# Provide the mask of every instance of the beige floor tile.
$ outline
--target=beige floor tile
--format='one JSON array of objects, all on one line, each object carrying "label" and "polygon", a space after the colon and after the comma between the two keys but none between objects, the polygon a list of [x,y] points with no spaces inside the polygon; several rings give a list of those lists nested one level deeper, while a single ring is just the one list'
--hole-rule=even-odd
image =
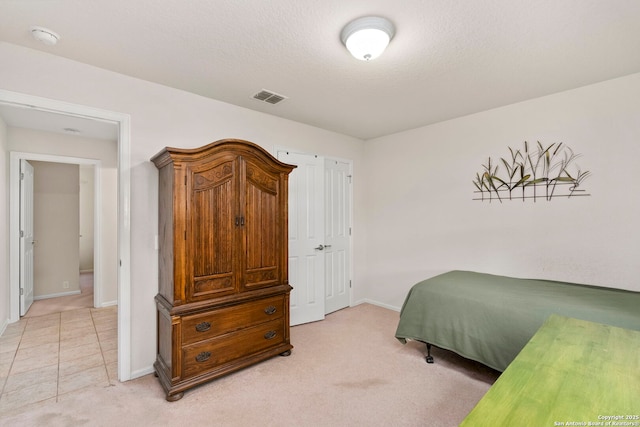
[{"label": "beige floor tile", "polygon": [[[13,358],[9,361],[4,362],[0,362],[0,378],[5,379],[9,374],[13,362]],[[1,391],[3,389],[1,388],[0,388]]]},{"label": "beige floor tile", "polygon": [[89,326],[93,327],[93,319],[91,319],[91,316],[86,317],[88,318],[80,319],[75,318],[73,319],[64,320],[60,322],[60,328],[64,330],[77,329],[85,328]]},{"label": "beige floor tile", "polygon": [[0,364],[4,364],[6,363],[11,364],[13,361],[15,357],[16,352],[12,352],[8,352],[0,353]]},{"label": "beige floor tile", "polygon": [[117,331],[117,329],[113,322],[96,322],[95,324],[95,328],[98,333],[112,331]]},{"label": "beige floor tile", "polygon": [[109,329],[105,330],[97,331],[97,333],[100,339],[108,339],[117,337],[117,329],[113,328],[115,329]]},{"label": "beige floor tile", "polygon": [[60,321],[60,313],[49,315],[30,318],[28,319],[27,324],[25,328],[25,332],[31,331],[37,329],[48,328],[54,325],[59,325]]},{"label": "beige floor tile", "polygon": [[104,312],[94,311],[91,315],[95,323],[96,322],[100,323],[107,322],[111,322],[117,319],[117,312]]},{"label": "beige floor tile", "polygon": [[88,328],[94,328],[93,322],[90,317],[87,319],[74,319],[76,320],[71,319],[66,321],[61,321],[61,330],[72,330]]},{"label": "beige floor tile", "polygon": [[93,322],[97,325],[111,327],[111,328],[116,327],[117,317],[118,316],[95,316],[94,314],[93,318]]},{"label": "beige floor tile", "polygon": [[31,370],[58,364],[58,351],[53,352],[44,352],[40,354],[36,354],[31,357],[24,357],[20,358],[16,357],[14,361],[9,375],[13,375]]},{"label": "beige floor tile", "polygon": [[83,320],[87,320],[91,319],[91,309],[87,308],[85,309],[80,309],[72,310],[61,312],[61,321],[65,322],[66,321],[70,321],[82,319]]},{"label": "beige floor tile", "polygon": [[117,362],[118,353],[117,349],[111,349],[113,350],[109,350],[103,351],[103,357],[106,363],[108,364],[113,362]]},{"label": "beige floor tile", "polygon": [[4,390],[5,393],[14,391],[25,388],[32,387],[42,382],[46,383],[58,380],[58,365],[52,365],[47,367],[27,371],[13,375],[10,375],[7,379]]},{"label": "beige floor tile", "polygon": [[56,341],[51,343],[45,343],[24,348],[20,346],[15,356],[15,360],[19,361],[23,359],[29,359],[53,353],[57,354],[59,350],[59,343],[60,342]]},{"label": "beige floor tile", "polygon": [[101,352],[100,346],[98,342],[87,344],[69,348],[60,348],[60,361],[63,362],[74,360],[90,356],[96,354],[100,354]]},{"label": "beige floor tile", "polygon": [[108,319],[104,320],[94,321],[94,325],[95,325],[97,331],[112,331],[117,330],[117,319]]},{"label": "beige floor tile", "polygon": [[48,334],[40,336],[31,336],[33,335],[25,336],[21,340],[19,349],[22,350],[38,346],[45,344],[51,344],[59,342],[59,336],[58,332],[53,334]]},{"label": "beige floor tile", "polygon": [[0,339],[0,412],[4,413],[16,408],[20,410],[43,401],[60,401],[63,397],[81,393],[85,387],[103,387],[116,384],[118,371],[117,354],[117,306],[98,309],[82,309],[23,319],[7,326]]},{"label": "beige floor tile", "polygon": [[22,338],[21,335],[18,335],[6,337],[3,335],[0,339],[0,361],[3,354],[10,353],[14,353],[16,352]]},{"label": "beige floor tile", "polygon": [[110,308],[102,308],[100,309],[96,309],[92,310],[91,314],[94,319],[107,318],[113,318],[117,317],[117,310],[114,310]]},{"label": "beige floor tile", "polygon": [[49,382],[42,382],[33,386],[20,389],[12,392],[4,393],[0,396],[0,412],[6,411],[52,398],[56,397],[58,385],[57,381],[51,381]]},{"label": "beige floor tile", "polygon": [[111,384],[114,384],[118,382],[118,365],[117,360],[116,362],[112,362],[107,364],[106,367],[108,376]]},{"label": "beige floor tile", "polygon": [[100,346],[103,352],[105,351],[117,349],[117,338],[118,337],[115,336],[104,339],[106,338],[101,338],[100,341]]},{"label": "beige floor tile", "polygon": [[81,371],[74,374],[59,378],[58,394],[63,394],[91,386],[109,386],[109,381],[106,368],[103,364],[102,366],[100,366]]},{"label": "beige floor tile", "polygon": [[81,336],[60,341],[60,347],[61,351],[80,346],[85,345],[98,343],[98,336],[94,333],[88,334]]},{"label": "beige floor tile", "polygon": [[101,353],[96,353],[90,355],[72,360],[64,361],[60,361],[59,368],[59,373],[60,377],[63,377],[75,374],[82,371],[100,366],[104,366],[105,362]]},{"label": "beige floor tile", "polygon": [[94,329],[93,321],[89,317],[89,319],[61,322],[61,331],[72,331],[80,329]]},{"label": "beige floor tile", "polygon": [[95,330],[92,324],[89,326],[84,326],[80,328],[72,328],[62,329],[60,333],[60,340],[66,340],[81,337],[90,334],[95,334]]},{"label": "beige floor tile", "polygon": [[3,338],[14,336],[21,336],[24,331],[25,328],[27,323],[27,320],[23,319],[19,321],[8,325],[2,335],[2,339]]},{"label": "beige floor tile", "polygon": [[46,327],[27,329],[26,328],[22,336],[24,340],[24,338],[33,338],[49,336],[59,336],[60,332],[60,328],[59,324],[53,324]]}]

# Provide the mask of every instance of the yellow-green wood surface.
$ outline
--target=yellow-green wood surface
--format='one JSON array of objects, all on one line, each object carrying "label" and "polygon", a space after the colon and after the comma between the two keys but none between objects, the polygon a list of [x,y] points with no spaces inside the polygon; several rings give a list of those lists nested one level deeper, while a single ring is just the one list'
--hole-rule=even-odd
[{"label": "yellow-green wood surface", "polygon": [[551,315],[462,423],[461,426],[569,426],[573,425],[630,426],[640,426],[640,332],[556,315]]}]

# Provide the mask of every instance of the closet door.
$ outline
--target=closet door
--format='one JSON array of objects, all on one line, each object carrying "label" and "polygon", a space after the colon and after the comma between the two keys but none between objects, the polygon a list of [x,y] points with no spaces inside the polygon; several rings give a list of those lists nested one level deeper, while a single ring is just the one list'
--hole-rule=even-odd
[{"label": "closet door", "polygon": [[284,239],[283,228],[285,223],[282,194],[282,178],[278,172],[250,159],[241,162],[244,194],[241,203],[244,207],[243,226],[245,255],[242,284],[245,290],[281,284],[284,254]]},{"label": "closet door", "polygon": [[239,269],[241,258],[238,253],[240,248],[239,234],[240,220],[238,203],[239,169],[237,156],[225,155],[203,163],[197,163],[188,167],[186,183],[189,196],[187,200],[187,229],[185,235],[187,242],[187,263],[191,278],[187,284],[187,301],[198,301],[235,293],[239,285]]}]

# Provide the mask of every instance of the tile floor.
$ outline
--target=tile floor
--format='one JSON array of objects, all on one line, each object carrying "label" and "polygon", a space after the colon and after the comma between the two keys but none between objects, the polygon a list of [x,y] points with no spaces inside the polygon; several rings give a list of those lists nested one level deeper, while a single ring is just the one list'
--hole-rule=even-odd
[{"label": "tile floor", "polygon": [[85,387],[100,386],[105,387],[117,382],[117,306],[99,309],[85,308],[36,317],[22,319],[18,322],[9,325],[0,338],[0,412],[25,405],[47,400],[57,401],[66,394],[82,392]]}]

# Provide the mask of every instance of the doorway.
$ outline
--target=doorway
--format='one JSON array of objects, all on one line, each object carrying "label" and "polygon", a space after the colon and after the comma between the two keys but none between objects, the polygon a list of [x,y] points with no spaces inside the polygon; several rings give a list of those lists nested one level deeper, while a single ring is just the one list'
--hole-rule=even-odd
[{"label": "doorway", "polygon": [[[13,152],[11,155],[20,157],[20,229],[21,239],[20,262],[20,316],[32,316],[57,308],[103,307],[116,304],[115,278],[117,274],[116,259],[117,243],[113,235],[105,233],[103,229],[114,229],[111,225],[116,215],[117,195],[114,190],[116,185],[108,182],[117,178],[103,169],[100,160],[49,155]],[[23,233],[26,218],[32,218],[34,233]],[[25,179],[30,175],[24,171],[27,166],[31,170],[32,180]],[[32,256],[28,258],[24,247],[32,250]],[[34,312],[28,312],[31,304],[35,301]],[[31,200],[26,196],[31,192]],[[31,263],[31,270],[26,268]]]},{"label": "doorway", "polygon": [[[0,104],[41,113],[51,113],[111,124],[117,126],[117,192],[118,196],[117,229],[117,273],[118,335],[118,379],[123,382],[131,379],[131,339],[130,240],[130,125],[130,117],[126,114],[97,109],[90,107],[3,90],[0,90]],[[9,170],[9,193],[10,198],[9,211],[9,272],[10,284],[8,290],[10,306],[9,322],[19,321],[20,304],[19,293],[19,182],[19,156],[11,152]]]},{"label": "doorway", "polygon": [[289,176],[289,281],[293,287],[290,298],[290,308],[291,326],[321,320],[328,314],[351,305],[351,217],[352,205],[351,200],[352,166],[350,161],[336,159],[279,149],[277,155],[278,160],[298,166]]}]

